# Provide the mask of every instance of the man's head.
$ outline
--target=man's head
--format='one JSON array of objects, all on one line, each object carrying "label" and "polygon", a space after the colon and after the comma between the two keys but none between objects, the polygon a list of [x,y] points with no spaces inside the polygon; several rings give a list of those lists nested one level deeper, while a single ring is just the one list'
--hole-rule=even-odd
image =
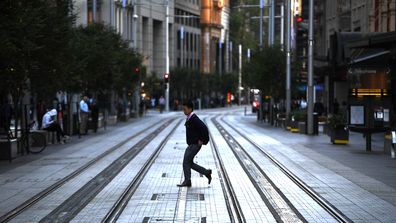
[{"label": "man's head", "polygon": [[190,101],[188,101],[184,103],[183,104],[183,111],[185,115],[190,115],[191,113],[192,111],[193,113],[194,106],[192,102],[193,101],[188,100]]},{"label": "man's head", "polygon": [[88,102],[88,97],[86,96],[84,96],[83,99],[85,102]]}]

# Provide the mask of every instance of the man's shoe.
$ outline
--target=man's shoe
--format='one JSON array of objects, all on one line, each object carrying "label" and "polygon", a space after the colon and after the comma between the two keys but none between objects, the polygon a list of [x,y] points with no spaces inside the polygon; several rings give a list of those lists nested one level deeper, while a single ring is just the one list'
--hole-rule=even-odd
[{"label": "man's shoe", "polygon": [[191,181],[184,181],[183,183],[176,185],[179,187],[191,187]]},{"label": "man's shoe", "polygon": [[212,179],[211,173],[212,175],[212,170],[210,169],[208,169],[208,173],[205,175],[208,179],[208,184],[210,184]]}]

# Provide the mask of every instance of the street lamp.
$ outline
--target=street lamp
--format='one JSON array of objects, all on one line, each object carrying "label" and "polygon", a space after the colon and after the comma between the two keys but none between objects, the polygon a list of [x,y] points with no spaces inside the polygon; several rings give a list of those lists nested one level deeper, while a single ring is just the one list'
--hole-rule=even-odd
[{"label": "street lamp", "polygon": [[[165,0],[166,6],[166,20],[165,18],[166,34],[165,36],[166,40],[166,51],[165,49],[166,57],[166,61],[165,74],[168,74],[169,76],[169,68],[170,64],[169,57],[169,0]],[[169,89],[170,85],[169,80],[166,84],[165,97],[166,101],[165,110],[167,113],[169,110]]]}]

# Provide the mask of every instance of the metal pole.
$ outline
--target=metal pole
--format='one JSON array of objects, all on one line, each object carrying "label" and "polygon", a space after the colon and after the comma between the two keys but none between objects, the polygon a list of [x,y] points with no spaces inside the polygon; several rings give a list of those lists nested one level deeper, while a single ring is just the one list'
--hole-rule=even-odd
[{"label": "metal pole", "polygon": [[271,21],[271,15],[272,9],[271,11],[272,4],[272,0],[268,0],[269,5],[267,6],[269,7],[268,10],[268,19],[267,23],[268,27],[268,46],[271,46],[271,23],[270,25]]},{"label": "metal pole", "polygon": [[281,9],[280,13],[281,13],[280,35],[280,42],[282,52],[284,49],[284,3],[281,4]]},{"label": "metal pole", "polygon": [[242,46],[240,43],[239,48],[239,70],[238,87],[238,104],[241,105],[241,96],[242,80]]},{"label": "metal pole", "polygon": [[[251,104],[250,99],[250,87],[248,87],[247,90],[247,95],[246,93],[247,97],[247,105],[249,106]],[[247,51],[247,57],[248,63],[250,62],[251,54],[250,47]],[[246,107],[245,108],[246,110]]]},{"label": "metal pole", "polygon": [[181,62],[180,60],[181,67],[184,67],[184,26],[181,26],[180,32],[181,42]]},{"label": "metal pole", "polygon": [[206,64],[207,72],[210,73],[211,69],[210,70],[210,65],[209,54],[210,56],[209,49],[209,42],[210,44],[209,37],[209,32],[206,32]]},{"label": "metal pole", "polygon": [[[169,57],[169,0],[166,0],[166,9],[165,28],[166,36],[165,34],[166,41],[165,39],[166,45],[166,53],[166,74],[169,74],[169,68],[170,64]],[[167,113],[169,110],[169,92],[170,84],[168,79],[168,83],[166,83],[165,97],[166,101],[165,109]],[[169,79],[171,78],[169,75]]]},{"label": "metal pole", "polygon": [[262,49],[263,45],[263,14],[264,0],[260,0],[260,34],[259,32],[260,40],[260,50]]},{"label": "metal pole", "polygon": [[231,40],[229,43],[230,57],[230,66],[229,64],[230,68],[230,72],[233,72],[233,43]]},{"label": "metal pole", "polygon": [[133,37],[132,35],[133,39],[133,48],[137,50],[137,24],[138,26],[137,19],[138,17],[135,13],[133,16]]},{"label": "metal pole", "polygon": [[271,0],[271,5],[270,12],[271,10],[270,26],[271,34],[270,32],[271,38],[270,38],[271,40],[271,44],[269,45],[273,46],[274,45],[275,33],[275,0]]},{"label": "metal pole", "polygon": [[222,43],[220,38],[219,41],[219,74],[222,75]]},{"label": "metal pole", "polygon": [[92,3],[93,10],[92,8],[93,16],[93,22],[96,23],[96,19],[97,9],[97,0],[93,0],[93,5]]},{"label": "metal pole", "polygon": [[291,45],[290,47],[291,41],[291,0],[287,0],[287,8],[286,13],[287,15],[286,20],[287,18],[286,25],[287,23],[286,32],[286,55],[287,53],[286,62],[286,116],[287,118],[291,110]]},{"label": "metal pole", "polygon": [[308,112],[307,116],[308,134],[311,135],[313,134],[313,109],[314,105],[313,96],[313,74],[314,70],[313,63],[313,31],[314,25],[313,27],[314,15],[314,2],[313,0],[309,0],[309,18],[308,49],[308,101]]}]

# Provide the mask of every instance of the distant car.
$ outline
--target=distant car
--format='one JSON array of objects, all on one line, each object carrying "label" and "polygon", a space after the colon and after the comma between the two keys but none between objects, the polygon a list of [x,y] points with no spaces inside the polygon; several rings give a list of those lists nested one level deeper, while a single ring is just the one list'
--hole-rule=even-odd
[{"label": "distant car", "polygon": [[259,101],[256,100],[252,102],[252,113],[256,113],[258,110],[260,106],[260,105]]}]

